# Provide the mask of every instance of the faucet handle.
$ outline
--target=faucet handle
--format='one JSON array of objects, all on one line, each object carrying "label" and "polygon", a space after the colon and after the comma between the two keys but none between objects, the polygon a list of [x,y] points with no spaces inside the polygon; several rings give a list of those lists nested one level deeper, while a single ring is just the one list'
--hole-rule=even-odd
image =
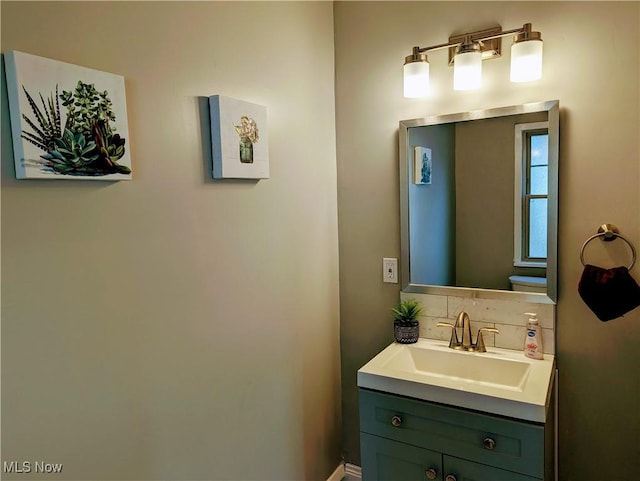
[{"label": "faucet handle", "polygon": [[498,328],[488,327],[483,327],[478,330],[476,342],[473,346],[473,350],[477,352],[486,352],[486,348],[483,337],[483,331],[490,332],[498,334],[499,332]]},{"label": "faucet handle", "polygon": [[446,327],[451,328],[452,331],[450,340],[449,344],[449,348],[455,349],[459,349],[461,345],[457,335],[456,328],[456,326],[450,323],[443,322],[439,322],[435,325],[438,327]]}]

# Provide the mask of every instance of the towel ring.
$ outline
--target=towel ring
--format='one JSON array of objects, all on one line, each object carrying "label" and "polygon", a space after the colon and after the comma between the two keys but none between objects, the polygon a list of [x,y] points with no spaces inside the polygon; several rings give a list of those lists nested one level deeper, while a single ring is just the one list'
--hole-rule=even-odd
[{"label": "towel ring", "polygon": [[636,260],[636,251],[632,243],[623,236],[619,234],[617,227],[611,224],[603,224],[598,229],[598,233],[588,238],[582,246],[580,253],[580,259],[583,266],[587,266],[584,259],[584,252],[587,245],[590,242],[594,239],[602,237],[602,241],[611,241],[620,238],[630,247],[632,254],[632,261],[627,269],[631,270],[635,264]]}]

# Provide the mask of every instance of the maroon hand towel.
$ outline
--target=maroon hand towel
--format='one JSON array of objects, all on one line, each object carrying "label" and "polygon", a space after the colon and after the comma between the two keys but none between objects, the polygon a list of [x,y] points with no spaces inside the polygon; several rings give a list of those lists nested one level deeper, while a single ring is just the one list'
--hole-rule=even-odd
[{"label": "maroon hand towel", "polygon": [[578,286],[578,291],[584,302],[596,315],[602,321],[612,320],[640,306],[640,287],[629,273],[628,268],[624,266],[606,269],[586,264]]}]

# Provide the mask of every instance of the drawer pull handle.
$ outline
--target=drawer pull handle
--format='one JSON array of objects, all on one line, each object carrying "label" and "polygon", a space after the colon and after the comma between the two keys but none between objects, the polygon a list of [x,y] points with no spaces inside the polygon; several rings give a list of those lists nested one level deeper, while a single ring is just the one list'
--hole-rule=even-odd
[{"label": "drawer pull handle", "polygon": [[402,419],[400,416],[394,415],[391,420],[391,424],[395,427],[399,427],[402,423]]},{"label": "drawer pull handle", "polygon": [[446,476],[445,481],[457,481],[457,479],[455,475],[451,474]]},{"label": "drawer pull handle", "polygon": [[427,479],[431,480],[435,480],[437,477],[437,473],[436,469],[432,468],[430,468],[425,472]]},{"label": "drawer pull handle", "polygon": [[483,440],[483,445],[485,449],[490,450],[494,450],[496,446],[496,443],[494,439],[488,437]]}]

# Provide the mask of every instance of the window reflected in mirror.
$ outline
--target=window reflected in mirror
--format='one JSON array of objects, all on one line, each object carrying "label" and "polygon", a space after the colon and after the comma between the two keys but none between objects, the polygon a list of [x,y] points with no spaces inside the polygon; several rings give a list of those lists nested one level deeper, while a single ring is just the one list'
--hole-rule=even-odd
[{"label": "window reflected in mirror", "polygon": [[515,146],[515,192],[514,231],[514,266],[546,268],[547,260],[547,218],[548,196],[548,171],[549,167],[548,154],[548,122],[537,122],[535,123],[516,124],[514,142]]}]

